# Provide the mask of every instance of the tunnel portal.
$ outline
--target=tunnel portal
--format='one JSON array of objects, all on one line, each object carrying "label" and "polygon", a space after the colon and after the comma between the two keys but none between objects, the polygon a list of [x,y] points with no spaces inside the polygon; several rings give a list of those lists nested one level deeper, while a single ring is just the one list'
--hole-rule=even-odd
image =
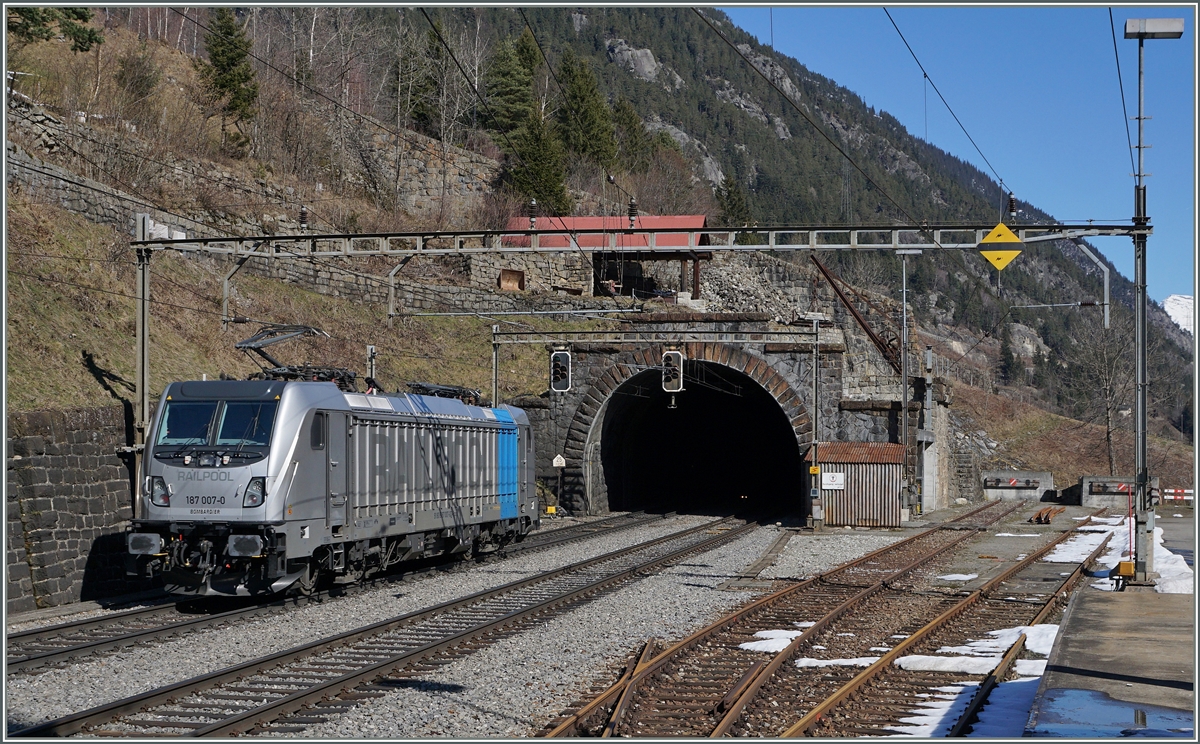
[{"label": "tunnel portal", "polygon": [[601,427],[600,456],[610,510],[666,509],[708,513],[801,514],[802,463],[796,433],[777,400],[757,382],[742,372],[712,362],[691,360],[684,363],[684,391],[670,394],[662,390],[661,371],[653,368],[637,374],[620,385],[608,400]]}]

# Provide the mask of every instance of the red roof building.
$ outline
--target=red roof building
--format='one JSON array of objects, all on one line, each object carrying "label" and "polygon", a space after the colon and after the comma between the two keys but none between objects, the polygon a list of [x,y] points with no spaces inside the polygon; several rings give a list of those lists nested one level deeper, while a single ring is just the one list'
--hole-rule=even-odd
[{"label": "red roof building", "polygon": [[[671,215],[663,216],[639,215],[634,222],[634,230],[643,231],[636,234],[616,234],[616,246],[624,248],[650,248],[649,233],[654,233],[654,248],[689,249],[689,231],[706,228],[706,215]],[[630,228],[628,216],[586,216],[582,217],[536,217],[534,229],[538,231],[626,231]],[[605,249],[612,246],[612,235],[593,232],[576,237],[580,248]],[[539,237],[539,248],[564,248],[570,245],[568,235],[544,235]],[[513,232],[529,232],[529,217],[514,217],[509,220],[507,229]],[[507,245],[522,246],[531,244],[528,236],[507,235],[502,240]],[[671,232],[671,230],[682,230],[685,232]]]}]

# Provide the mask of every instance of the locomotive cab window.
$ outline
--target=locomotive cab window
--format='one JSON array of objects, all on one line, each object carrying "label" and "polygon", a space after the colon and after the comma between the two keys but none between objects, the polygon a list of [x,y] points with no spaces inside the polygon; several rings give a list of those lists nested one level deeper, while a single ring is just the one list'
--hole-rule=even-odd
[{"label": "locomotive cab window", "polygon": [[310,445],[312,450],[322,450],[325,446],[325,423],[326,415],[322,413],[315,413],[310,430]]},{"label": "locomotive cab window", "polygon": [[256,402],[238,401],[168,401],[160,421],[155,442],[157,446],[204,446],[269,447],[277,405],[275,401]]}]

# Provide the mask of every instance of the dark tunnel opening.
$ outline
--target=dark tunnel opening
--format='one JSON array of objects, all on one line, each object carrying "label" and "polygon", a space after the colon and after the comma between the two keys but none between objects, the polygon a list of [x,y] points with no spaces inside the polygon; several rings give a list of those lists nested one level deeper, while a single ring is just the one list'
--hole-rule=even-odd
[{"label": "dark tunnel opening", "polygon": [[700,361],[687,361],[684,365],[684,391],[672,394],[662,390],[662,371],[653,369],[637,374],[616,390],[608,403],[601,430],[601,460],[611,511],[655,509],[708,513],[742,513],[758,515],[804,515],[800,452],[792,426],[776,400],[753,379],[728,367]]}]

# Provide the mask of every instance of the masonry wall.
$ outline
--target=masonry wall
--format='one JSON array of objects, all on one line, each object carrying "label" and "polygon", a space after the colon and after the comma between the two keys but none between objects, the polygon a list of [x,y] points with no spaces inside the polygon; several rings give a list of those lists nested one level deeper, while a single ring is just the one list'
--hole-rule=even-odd
[{"label": "masonry wall", "polygon": [[130,456],[117,454],[117,448],[127,444],[127,413],[122,405],[64,411],[36,411],[9,415],[8,422],[6,499],[7,517],[7,611],[17,612],[116,595],[143,587],[127,583],[124,577],[124,534],[132,517]]},{"label": "masonry wall", "polygon": [[[14,99],[8,117],[9,182],[36,189],[40,195],[96,221],[130,230],[135,212],[150,212],[155,221],[180,226],[190,237],[215,236],[214,227],[240,234],[265,234],[299,232],[298,207],[310,196],[268,177],[249,180],[218,162],[176,157],[156,150],[131,133],[106,127],[92,127],[77,121],[59,119],[38,106]],[[447,219],[460,218],[474,210],[499,173],[499,163],[482,155],[438,142],[415,132],[406,132],[403,140],[362,122],[353,127],[358,139],[343,171],[347,188],[396,201],[408,214]],[[178,206],[173,211],[192,214],[199,222],[153,210],[140,198],[98,184],[87,176],[100,177],[99,166],[128,180],[159,184]],[[261,202],[234,213],[205,206],[209,196],[218,204],[228,203],[228,193],[242,194],[238,202]],[[72,182],[101,187],[98,193]],[[291,213],[286,210],[281,204],[295,204]],[[330,115],[330,127],[337,117]]]}]

